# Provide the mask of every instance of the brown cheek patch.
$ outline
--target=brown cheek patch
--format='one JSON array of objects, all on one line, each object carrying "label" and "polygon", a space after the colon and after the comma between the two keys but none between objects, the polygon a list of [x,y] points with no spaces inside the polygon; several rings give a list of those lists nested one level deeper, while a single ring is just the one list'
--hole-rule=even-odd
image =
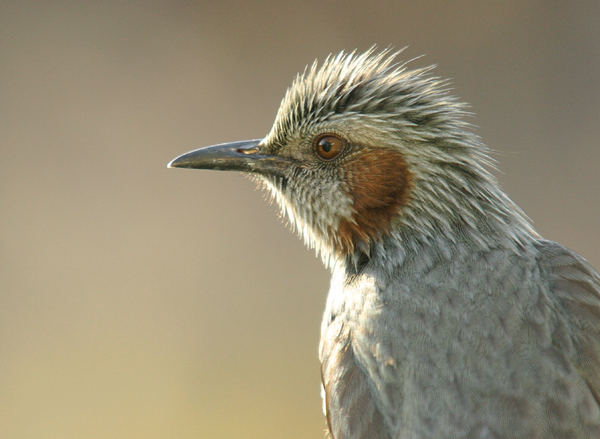
[{"label": "brown cheek patch", "polygon": [[391,225],[391,220],[400,213],[401,208],[406,204],[408,189],[410,185],[410,176],[403,158],[399,152],[387,149],[373,149],[357,153],[345,165],[347,186],[352,197],[355,213],[351,219],[345,219],[340,222],[337,234],[341,252],[346,254],[352,252],[358,242],[362,241],[368,244],[389,232]]}]

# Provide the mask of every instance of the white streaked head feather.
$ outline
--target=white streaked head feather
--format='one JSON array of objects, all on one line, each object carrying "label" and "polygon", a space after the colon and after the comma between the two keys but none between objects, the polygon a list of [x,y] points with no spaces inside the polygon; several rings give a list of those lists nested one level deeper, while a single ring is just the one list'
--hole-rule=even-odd
[{"label": "white streaked head feather", "polygon": [[[282,102],[272,129],[263,142],[274,151],[292,144],[301,144],[302,140],[323,131],[339,132],[357,143],[397,149],[401,152],[411,176],[410,200],[396,220],[391,234],[401,240],[413,235],[425,241],[440,234],[447,234],[449,240],[470,239],[476,245],[491,245],[500,236],[511,240],[517,247],[523,239],[536,235],[526,216],[499,188],[496,179],[486,168],[494,166],[489,150],[471,130],[471,125],[464,121],[466,106],[449,94],[447,82],[431,75],[432,67],[409,70],[406,63],[392,64],[396,54],[386,50],[377,53],[373,48],[363,54],[343,53],[328,57],[320,66],[316,61],[294,80]],[[316,249],[328,266],[340,256],[334,253],[335,236],[326,236],[344,218],[354,214],[350,197],[343,197],[343,185],[333,179],[321,179],[314,174],[314,181],[309,181],[311,175],[305,175],[303,181],[294,181],[298,174],[291,171],[288,185],[284,187],[276,180],[266,178],[266,184],[284,213],[307,244]],[[465,229],[460,236],[455,236],[457,220]],[[325,183],[329,185],[327,191],[320,190]],[[341,194],[331,196],[338,188]]]}]

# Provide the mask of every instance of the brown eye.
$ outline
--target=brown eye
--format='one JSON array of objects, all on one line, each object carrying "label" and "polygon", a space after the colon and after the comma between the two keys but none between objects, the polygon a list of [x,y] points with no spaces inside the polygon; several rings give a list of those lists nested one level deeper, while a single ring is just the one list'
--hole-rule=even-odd
[{"label": "brown eye", "polygon": [[335,159],[343,150],[345,145],[344,140],[334,135],[330,134],[326,134],[320,136],[316,138],[315,143],[315,150],[317,155],[322,159],[328,161]]}]

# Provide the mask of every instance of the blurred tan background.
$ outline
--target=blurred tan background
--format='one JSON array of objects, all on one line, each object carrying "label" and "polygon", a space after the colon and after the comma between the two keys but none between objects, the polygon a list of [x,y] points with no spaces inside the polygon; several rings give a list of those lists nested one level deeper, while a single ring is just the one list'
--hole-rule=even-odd
[{"label": "blurred tan background", "polygon": [[531,1],[303,1],[172,2],[6,1],[0,3],[0,439],[97,438],[323,438],[325,425],[321,410],[317,349],[320,320],[328,284],[328,272],[285,226],[252,183],[238,174],[166,169],[167,162],[179,154],[209,144],[261,137],[268,132],[285,89],[305,65],[332,52],[380,46],[405,47],[404,59],[427,54],[412,65],[438,64],[437,74],[451,78],[456,94],[472,104],[479,135],[498,152],[503,188],[530,215],[541,234],[575,249],[600,269],[600,1]]}]

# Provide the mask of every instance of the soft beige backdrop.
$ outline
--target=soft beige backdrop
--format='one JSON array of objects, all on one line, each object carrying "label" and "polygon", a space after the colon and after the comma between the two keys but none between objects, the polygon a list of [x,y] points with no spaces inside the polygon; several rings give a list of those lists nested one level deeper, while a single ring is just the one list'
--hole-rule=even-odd
[{"label": "soft beige backdrop", "polygon": [[321,413],[317,348],[320,319],[329,278],[319,261],[285,227],[251,182],[236,174],[166,169],[167,162],[179,153],[214,143],[260,137],[268,132],[281,98],[296,72],[317,58],[345,49],[409,45],[403,58],[427,54],[412,65],[438,64],[437,74],[452,78],[455,93],[472,104],[479,135],[498,152],[503,188],[530,215],[541,234],[573,248],[600,268],[600,1],[531,1],[280,1],[192,2],[174,1],[2,1],[0,7],[0,439],[161,438],[323,438],[325,423]]}]

